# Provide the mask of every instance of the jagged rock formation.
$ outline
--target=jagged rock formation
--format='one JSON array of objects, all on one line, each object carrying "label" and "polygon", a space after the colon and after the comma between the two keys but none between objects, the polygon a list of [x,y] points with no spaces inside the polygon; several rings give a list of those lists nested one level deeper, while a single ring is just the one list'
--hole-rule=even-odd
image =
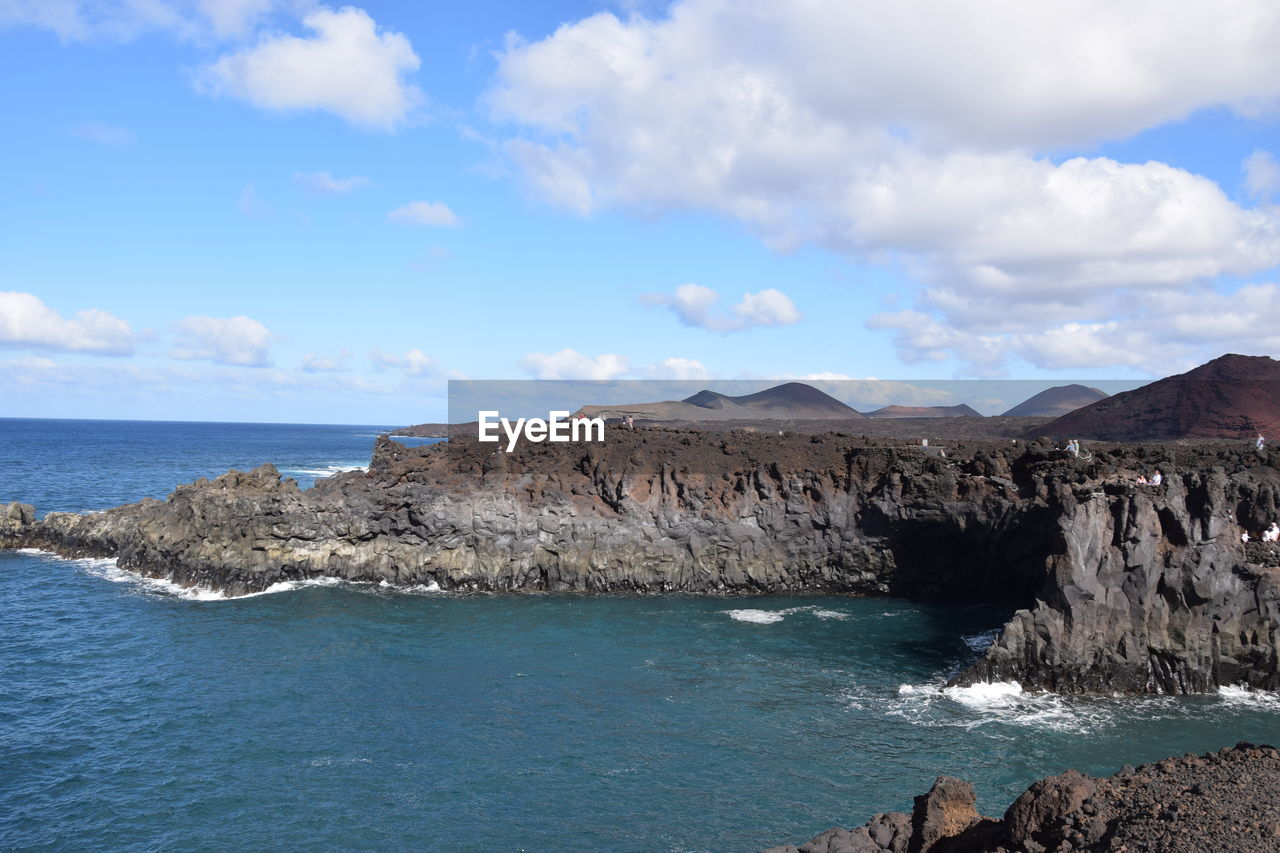
[{"label": "jagged rock formation", "polygon": [[928,794],[915,798],[913,813],[884,812],[856,829],[832,828],[803,845],[773,847],[765,853],[1078,853],[1272,853],[1280,848],[1280,752],[1271,747],[1244,743],[1213,753],[1172,758],[1136,768],[1127,767],[1109,778],[1088,777],[1073,770],[1036,782],[1011,805],[1001,820],[979,816],[974,791],[967,782],[940,776]]},{"label": "jagged rock formation", "polygon": [[1226,354],[1183,374],[1171,376],[1130,391],[1119,393],[1058,418],[1035,431],[1039,435],[1118,441],[1152,441],[1189,438],[1250,440],[1260,432],[1268,436],[1280,436],[1280,362],[1267,357]]},{"label": "jagged rock formation", "polygon": [[[339,475],[303,492],[269,466],[178,487],[171,496],[88,515],[52,513],[42,520],[25,504],[0,509],[0,546],[118,557],[123,568],[241,595],[277,582],[323,575],[406,584],[435,583],[445,589],[742,592],[823,591],[1006,602],[1015,613],[993,646],[956,681],[1005,680],[1065,692],[1192,692],[1240,683],[1269,689],[1280,686],[1276,644],[1280,602],[1273,546],[1244,546],[1239,535],[1280,517],[1280,460],[1241,447],[1095,447],[1091,460],[1073,458],[1049,445],[974,441],[949,448],[947,457],[841,434],[795,435],[611,429],[605,444],[532,444],[508,454],[469,439],[414,449],[380,438],[370,470]],[[1159,487],[1135,486],[1134,477],[1162,467],[1167,480]]]}]

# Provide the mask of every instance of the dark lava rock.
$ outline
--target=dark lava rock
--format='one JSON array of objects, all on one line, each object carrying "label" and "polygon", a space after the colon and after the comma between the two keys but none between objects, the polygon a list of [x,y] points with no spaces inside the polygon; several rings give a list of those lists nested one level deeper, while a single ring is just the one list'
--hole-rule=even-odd
[{"label": "dark lava rock", "polygon": [[[935,813],[949,816],[938,824],[912,819],[912,832],[905,849],[927,853],[1211,853],[1274,853],[1280,849],[1280,750],[1244,743],[1215,753],[1167,759],[1106,778],[1094,778],[1072,771],[1036,782],[1013,803],[1002,820],[967,816],[972,808],[972,789],[957,780],[940,777],[930,794],[917,798],[916,818],[920,817],[923,802],[934,801]],[[828,830],[806,845],[774,847],[766,853],[833,853],[837,851],[900,852],[901,839],[885,842],[872,831],[895,813],[873,817],[863,828]],[[928,826],[944,832],[924,834]]]}]

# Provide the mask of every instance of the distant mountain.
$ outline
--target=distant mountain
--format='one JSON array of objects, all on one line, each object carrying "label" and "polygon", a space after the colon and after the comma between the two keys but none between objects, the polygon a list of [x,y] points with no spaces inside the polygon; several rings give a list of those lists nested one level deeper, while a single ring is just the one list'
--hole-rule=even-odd
[{"label": "distant mountain", "polygon": [[665,421],[749,420],[773,419],[786,420],[860,419],[864,416],[844,403],[812,386],[796,382],[790,382],[748,395],[732,396],[709,390],[703,390],[683,400],[646,403],[584,406],[576,413],[592,417],[618,418],[630,415],[638,420]]},{"label": "distant mountain", "polygon": [[1037,434],[1121,441],[1166,440],[1184,438],[1214,438],[1249,439],[1259,433],[1280,439],[1280,362],[1267,357],[1227,354],[1183,374],[1171,376],[1133,390],[1117,394],[1070,413],[1036,429]]},{"label": "distant mountain", "polygon": [[1078,384],[1051,387],[1038,393],[1005,412],[1003,416],[1018,417],[1058,417],[1108,397],[1106,393],[1099,389]]},{"label": "distant mountain", "polygon": [[867,414],[867,417],[882,419],[935,418],[982,417],[982,415],[965,403],[953,406],[938,406],[918,407],[895,405],[886,406]]}]

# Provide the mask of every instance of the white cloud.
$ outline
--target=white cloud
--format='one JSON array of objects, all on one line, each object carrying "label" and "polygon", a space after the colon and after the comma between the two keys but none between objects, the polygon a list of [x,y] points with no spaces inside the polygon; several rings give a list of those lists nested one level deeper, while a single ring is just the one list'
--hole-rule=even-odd
[{"label": "white cloud", "polygon": [[38,297],[30,293],[9,291],[0,293],[0,347],[41,349],[116,355],[127,355],[133,352],[135,336],[127,322],[107,312],[97,309],[81,310],[68,320],[49,307]]},{"label": "white cloud", "polygon": [[[502,58],[492,102],[496,111],[525,125],[567,134],[571,142],[590,141],[594,158],[613,142],[649,156],[696,151],[692,166],[728,171],[765,165],[768,160],[733,161],[804,143],[795,131],[807,127],[820,134],[810,141],[816,151],[833,138],[892,128],[897,135],[939,144],[973,147],[1056,147],[1122,137],[1211,105],[1225,105],[1250,114],[1280,96],[1280,61],[1273,46],[1280,37],[1280,8],[1268,0],[1235,0],[1212,8],[1194,0],[1146,0],[1118,5],[1104,0],[1085,0],[1065,5],[1054,0],[990,0],[979,5],[942,0],[741,4],[732,0],[681,0],[661,19],[596,14],[532,44],[513,39]],[[723,131],[743,128],[756,130],[754,146]],[[699,130],[712,131],[696,148],[680,144]],[[646,172],[647,163],[628,164],[619,156],[616,167]],[[674,131],[675,138],[647,132]]]},{"label": "white cloud", "polygon": [[249,28],[280,4],[277,0],[197,0],[197,7],[207,20],[216,34],[223,37],[243,35]]},{"label": "white cloud", "polygon": [[[986,372],[1018,352],[1051,358],[1019,337],[1066,326],[1140,318],[1144,301],[1168,290],[1201,289],[1214,278],[1254,274],[1280,265],[1280,215],[1272,208],[1234,203],[1212,180],[1160,162],[1123,163],[1097,156],[1056,161],[1045,153],[1125,137],[1214,105],[1254,116],[1280,105],[1280,6],[1265,0],[1233,0],[1229,10],[1193,2],[1084,0],[1066,5],[1048,0],[991,0],[980,7],[943,0],[743,4],[720,0],[677,0],[664,18],[597,14],[533,43],[510,40],[488,99],[494,115],[518,128],[505,149],[535,190],[552,202],[583,213],[620,207],[649,215],[688,210],[711,211],[740,221],[774,248],[821,245],[867,261],[896,261],[925,287],[912,311],[880,316],[873,327],[897,330],[911,359],[959,358]],[[664,301],[691,325],[732,326],[701,290]],[[1273,191],[1272,159],[1259,153],[1247,165],[1246,181],[1256,197]]]},{"label": "white cloud", "polygon": [[129,40],[149,30],[165,30],[187,33],[190,24],[174,5],[160,0],[0,0],[0,28],[11,26],[30,27],[51,31],[65,41],[78,41],[99,38],[115,40]]},{"label": "white cloud", "polygon": [[225,55],[203,69],[199,87],[212,94],[242,98],[262,108],[281,111],[318,110],[330,112],[360,127],[389,131],[404,123],[422,99],[422,93],[405,79],[421,65],[407,37],[397,32],[379,31],[373,19],[363,10],[348,6],[336,11],[321,7],[302,18],[305,28],[314,34],[309,38],[277,33],[263,37],[256,46]]},{"label": "white cloud", "polygon": [[1280,193],[1280,166],[1270,152],[1260,149],[1253,151],[1243,164],[1245,175],[1246,188],[1252,197],[1266,200]]},{"label": "white cloud", "polygon": [[909,310],[873,317],[871,326],[895,331],[900,354],[908,361],[941,360],[954,354],[982,372],[993,372],[1011,355],[1043,368],[1055,370],[1118,367],[1134,369],[1152,375],[1163,375],[1196,365],[1225,352],[1272,355],[1280,350],[1280,331],[1267,318],[1280,316],[1280,285],[1268,283],[1217,289],[1207,285],[1152,291],[1135,298],[1125,296],[1101,298],[1088,303],[1083,311],[1096,319],[1081,321],[1038,317],[1028,321],[1007,320],[996,333],[981,334],[974,330],[990,324],[963,315],[947,324],[927,313]]},{"label": "white cloud", "polygon": [[273,336],[264,324],[242,315],[228,318],[203,316],[187,317],[179,325],[174,348],[169,352],[172,357],[184,360],[206,360],[221,364],[250,367],[265,367],[271,364],[269,349]]},{"label": "white cloud", "polygon": [[640,299],[643,303],[668,307],[685,325],[721,332],[741,331],[755,327],[793,325],[801,320],[801,315],[789,297],[775,289],[767,289],[754,293],[745,293],[740,301],[727,310],[719,307],[720,296],[714,289],[688,282],[677,287],[672,294],[647,294]]},{"label": "white cloud", "polygon": [[538,379],[588,379],[597,380],[614,379],[626,373],[630,366],[626,358],[615,354],[603,354],[593,358],[579,353],[571,349],[564,349],[552,354],[532,353],[525,356],[520,362],[521,368]]},{"label": "white cloud", "polygon": [[368,186],[370,182],[368,178],[358,175],[345,178],[336,178],[326,171],[320,171],[311,173],[295,172],[293,176],[295,183],[310,192],[323,195],[335,195],[344,194]]},{"label": "white cloud", "polygon": [[370,358],[375,368],[381,371],[390,370],[397,370],[407,376],[416,378],[433,377],[438,373],[436,361],[419,349],[413,349],[403,354],[388,353],[379,349],[375,349],[370,352]]},{"label": "white cloud", "polygon": [[48,30],[69,41],[100,39],[127,41],[151,31],[169,32],[181,38],[204,38],[211,34],[218,38],[237,38],[243,36],[264,18],[276,11],[303,13],[316,7],[316,0],[0,0],[0,26],[22,26]]},{"label": "white cloud", "polygon": [[710,372],[701,362],[696,360],[676,357],[671,357],[648,367],[644,372],[648,377],[656,379],[689,380],[705,380],[710,378]]},{"label": "white cloud", "polygon": [[339,357],[325,357],[315,353],[307,353],[301,367],[302,371],[306,373],[334,373],[345,372],[350,369],[345,362],[345,357],[350,354],[344,351]]},{"label": "white cloud", "polygon": [[459,221],[454,212],[446,205],[440,202],[414,201],[405,204],[391,211],[387,215],[389,220],[400,224],[444,227],[457,225]]},{"label": "white cloud", "polygon": [[100,122],[87,122],[76,126],[72,131],[75,135],[83,139],[105,145],[119,146],[132,144],[136,140],[136,136],[131,130]]}]

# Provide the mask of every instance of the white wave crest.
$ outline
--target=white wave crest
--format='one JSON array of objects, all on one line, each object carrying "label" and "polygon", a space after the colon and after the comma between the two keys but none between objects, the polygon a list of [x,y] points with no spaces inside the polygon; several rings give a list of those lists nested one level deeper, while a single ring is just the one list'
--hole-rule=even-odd
[{"label": "white wave crest", "polygon": [[993,682],[961,687],[944,687],[934,684],[918,685],[900,684],[896,697],[884,699],[884,714],[924,727],[955,727],[972,731],[988,727],[1013,726],[1079,734],[1085,734],[1114,726],[1116,718],[1115,708],[1101,704],[1072,700],[1055,694],[1025,691],[1017,682]]},{"label": "white wave crest", "polygon": [[759,624],[770,624],[781,622],[786,616],[785,611],[771,611],[756,609],[732,609],[725,612],[734,620]]},{"label": "white wave crest", "polygon": [[954,686],[945,688],[941,691],[943,695],[952,700],[971,707],[986,708],[997,706],[1009,706],[1015,703],[1024,693],[1022,686],[1016,682],[980,682],[967,687]]},{"label": "white wave crest", "polygon": [[809,605],[775,610],[753,609],[735,609],[723,611],[734,620],[758,624],[774,624],[782,621],[789,616],[802,613],[806,613],[820,619],[848,620],[849,614],[839,611],[821,608],[815,605]]},{"label": "white wave crest", "polygon": [[1228,705],[1246,708],[1254,708],[1262,710],[1275,711],[1280,710],[1280,694],[1268,691],[1255,690],[1243,685],[1219,687],[1217,695]]},{"label": "white wave crest", "polygon": [[130,584],[140,591],[150,592],[192,601],[223,601],[231,598],[224,593],[216,590],[196,586],[186,587],[167,579],[149,577],[120,568],[115,558],[77,558],[68,561],[83,569],[86,573],[114,583]]},{"label": "white wave crest", "polygon": [[282,469],[282,473],[289,476],[301,476],[319,478],[323,478],[353,471],[367,471],[368,465],[329,465],[322,468],[290,468]]}]

